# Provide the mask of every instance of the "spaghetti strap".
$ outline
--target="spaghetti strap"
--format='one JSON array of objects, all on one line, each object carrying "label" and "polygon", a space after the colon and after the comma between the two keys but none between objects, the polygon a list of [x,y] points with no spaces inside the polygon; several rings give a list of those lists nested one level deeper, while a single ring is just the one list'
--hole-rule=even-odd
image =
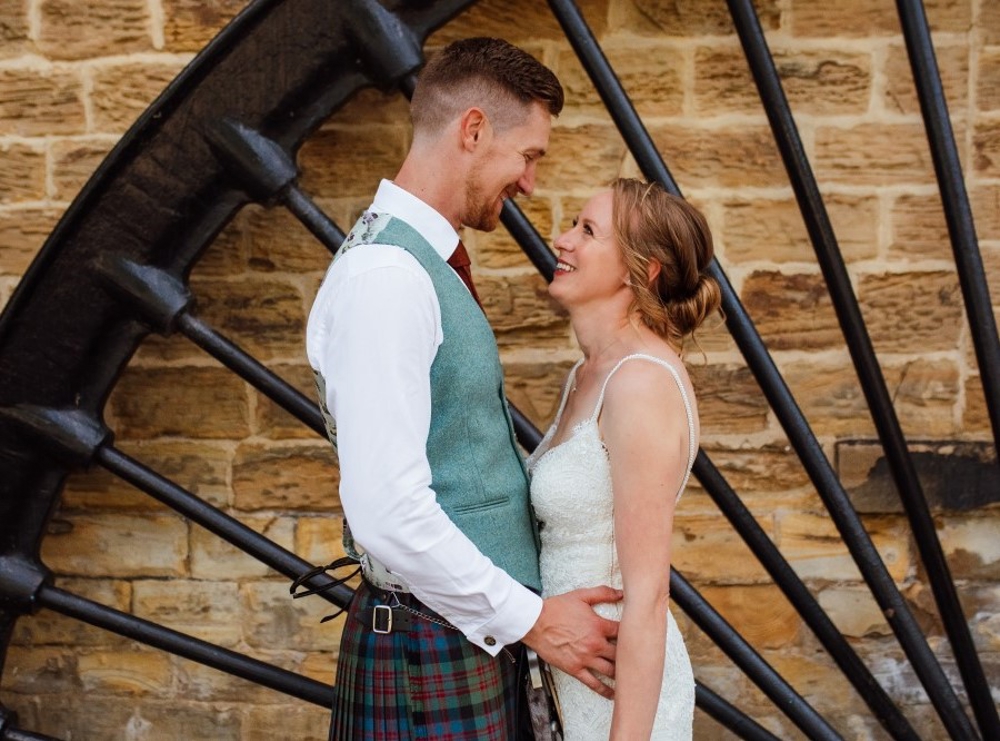
[{"label": "spaghetti strap", "polygon": [[[688,424],[689,440],[689,454],[684,478],[677,494],[678,499],[687,485],[697,452],[695,444],[695,435],[693,411],[686,390],[678,372],[671,364],[664,360],[651,355],[636,353],[624,357],[614,366],[605,379],[595,408],[590,418],[590,423],[596,423],[602,408],[608,384],[612,377],[625,362],[635,359],[641,359],[653,362],[667,369],[673,377],[679,389],[685,409]],[[573,368],[574,375],[579,363]],[[566,397],[564,393],[563,404],[565,404]]]},{"label": "spaghetti strap", "polygon": [[575,376],[577,371],[584,359],[580,358],[573,366],[567,376],[563,391],[562,396],[552,427],[552,429],[558,426],[571,389],[575,386]]}]

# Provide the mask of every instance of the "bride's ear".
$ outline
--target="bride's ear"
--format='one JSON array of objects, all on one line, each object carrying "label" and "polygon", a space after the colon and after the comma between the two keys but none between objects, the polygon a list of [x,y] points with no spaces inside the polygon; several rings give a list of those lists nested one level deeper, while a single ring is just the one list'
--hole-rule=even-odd
[{"label": "bride's ear", "polygon": [[647,285],[652,286],[659,276],[662,270],[662,266],[661,263],[655,260],[649,260],[647,264]]}]

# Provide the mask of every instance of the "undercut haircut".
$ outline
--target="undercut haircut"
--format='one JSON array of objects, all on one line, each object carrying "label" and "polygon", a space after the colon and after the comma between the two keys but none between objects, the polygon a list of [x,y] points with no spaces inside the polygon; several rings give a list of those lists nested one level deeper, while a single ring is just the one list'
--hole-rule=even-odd
[{"label": "undercut haircut", "polygon": [[433,56],[420,73],[411,101],[410,112],[415,136],[435,136],[464,111],[471,107],[479,107],[484,111],[495,129],[501,132],[524,121],[532,103],[539,103],[554,117],[561,112],[564,102],[563,88],[553,72],[531,55],[502,39],[478,37],[455,41]]}]

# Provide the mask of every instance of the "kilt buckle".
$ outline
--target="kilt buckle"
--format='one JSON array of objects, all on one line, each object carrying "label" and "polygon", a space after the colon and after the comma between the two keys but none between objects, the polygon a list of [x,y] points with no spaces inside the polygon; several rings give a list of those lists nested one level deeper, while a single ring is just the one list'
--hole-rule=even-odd
[{"label": "kilt buckle", "polygon": [[393,622],[393,611],[391,606],[387,605],[374,605],[372,612],[372,631],[377,634],[388,634],[392,632]]}]

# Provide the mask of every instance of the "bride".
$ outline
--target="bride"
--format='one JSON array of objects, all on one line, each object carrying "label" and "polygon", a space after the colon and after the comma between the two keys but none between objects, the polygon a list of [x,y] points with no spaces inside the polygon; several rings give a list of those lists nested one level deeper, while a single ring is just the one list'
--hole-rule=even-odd
[{"label": "bride", "polygon": [[691,739],[695,685],[684,641],[668,608],[674,509],[688,479],[698,446],[699,422],[693,388],[680,356],[683,340],[720,306],[720,288],[705,272],[713,254],[712,239],[703,215],[683,200],[667,193],[660,185],[621,178],[587,202],[572,228],[554,242],[560,257],[549,292],[567,311],[584,356],[569,373],[556,419],[529,461],[532,503],[541,526],[541,571],[545,598],[581,587],[609,584],[624,591],[623,601],[595,607],[604,617],[620,620],[614,678],[615,700],[605,699],[560,670],[552,669],[563,717],[565,741],[592,739]]}]

